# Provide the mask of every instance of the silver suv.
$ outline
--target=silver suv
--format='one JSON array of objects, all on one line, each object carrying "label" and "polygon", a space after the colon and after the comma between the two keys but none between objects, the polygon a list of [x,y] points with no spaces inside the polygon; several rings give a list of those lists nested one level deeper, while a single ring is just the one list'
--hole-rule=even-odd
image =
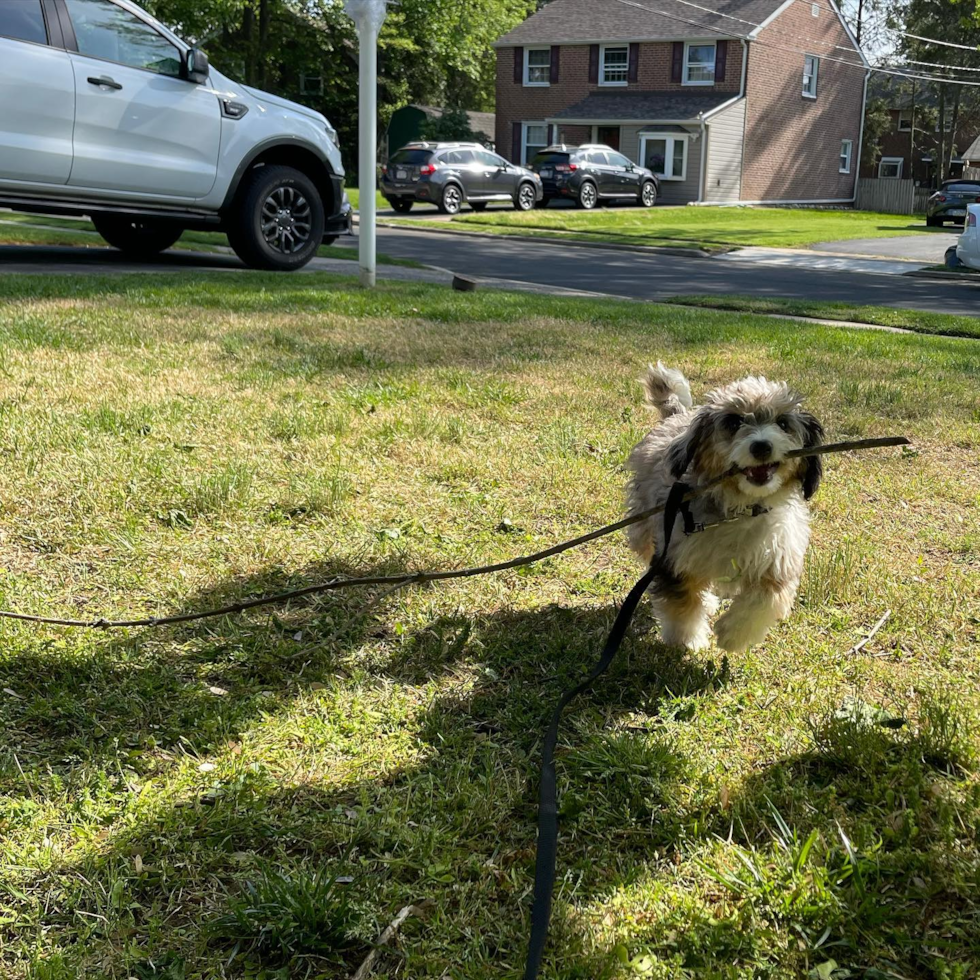
[{"label": "silver suv", "polygon": [[241,260],[255,268],[290,270],[305,266],[320,245],[351,229],[351,208],[344,190],[344,172],[334,130],[323,115],[303,106],[235,82],[210,67],[205,53],[185,43],[130,0],[0,0],[0,206],[18,210],[90,216],[101,235],[112,245],[135,256],[154,255],[175,243],[185,229],[225,231]]}]

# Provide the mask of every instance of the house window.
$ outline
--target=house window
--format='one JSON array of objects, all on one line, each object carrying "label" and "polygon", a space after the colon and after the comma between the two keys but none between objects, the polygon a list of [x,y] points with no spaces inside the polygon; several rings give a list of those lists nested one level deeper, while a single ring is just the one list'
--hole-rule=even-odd
[{"label": "house window", "polygon": [[601,50],[599,80],[599,85],[624,85],[628,84],[629,62],[629,45],[615,46],[602,45]]},{"label": "house window", "polygon": [[686,43],[684,61],[683,84],[690,85],[704,85],[713,84],[715,79],[716,44],[708,44]]},{"label": "house window", "polygon": [[549,46],[544,48],[525,48],[525,69],[524,86],[546,86],[550,84],[551,64],[551,50]]},{"label": "house window", "polygon": [[522,164],[527,165],[537,153],[544,149],[549,144],[548,133],[548,124],[541,122],[524,122],[522,126],[522,149],[521,158]]},{"label": "house window", "polygon": [[819,58],[814,56],[806,55],[804,61],[802,96],[809,98],[816,99],[817,95],[818,72],[819,68]]},{"label": "house window", "polygon": [[300,76],[300,86],[302,94],[306,95],[311,94],[322,94],[324,88],[322,75],[318,74],[308,74],[302,73]]},{"label": "house window", "polygon": [[849,174],[851,170],[851,165],[853,146],[853,140],[844,139],[841,142],[839,165],[839,173],[845,174]]},{"label": "house window", "polygon": [[903,163],[903,158],[899,157],[882,157],[879,164],[878,173],[878,177],[884,179],[899,179],[902,177]]},{"label": "house window", "polygon": [[908,111],[900,111],[898,117],[898,130],[904,132],[910,132],[912,129],[912,112]]},{"label": "house window", "polygon": [[645,166],[659,176],[662,180],[681,181],[686,180],[686,173],[688,149],[688,136],[677,134],[654,134],[641,136],[641,157]]}]

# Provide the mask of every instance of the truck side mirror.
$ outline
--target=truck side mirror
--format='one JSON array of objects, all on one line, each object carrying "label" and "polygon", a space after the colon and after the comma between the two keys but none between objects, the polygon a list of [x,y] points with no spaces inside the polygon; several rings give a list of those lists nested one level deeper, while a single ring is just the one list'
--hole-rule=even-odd
[{"label": "truck side mirror", "polygon": [[203,84],[209,79],[209,59],[205,52],[199,48],[194,47],[187,52],[185,63],[185,76],[188,81],[198,84]]}]

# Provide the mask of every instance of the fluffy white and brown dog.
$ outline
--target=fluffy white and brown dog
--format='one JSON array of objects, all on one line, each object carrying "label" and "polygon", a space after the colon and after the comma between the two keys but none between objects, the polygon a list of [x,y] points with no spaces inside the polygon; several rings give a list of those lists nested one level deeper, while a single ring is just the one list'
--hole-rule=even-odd
[{"label": "fluffy white and brown dog", "polygon": [[[770,628],[790,613],[801,577],[809,535],[808,501],[816,491],[822,475],[820,456],[786,459],[787,451],[820,444],[824,431],[815,417],[801,409],[801,397],[786,385],[751,376],[708,392],[701,407],[693,406],[689,383],[681,373],[657,363],[643,379],[647,403],[659,410],[663,420],[633,449],[628,464],[632,474],[628,492],[628,512],[636,513],[665,503],[673,482],[682,479],[694,489],[738,466],[739,471],[690,503],[697,523],[727,522],[685,537],[679,515],[661,574],[651,589],[664,643],[696,650],[708,646],[711,630],[710,618],[719,610],[719,598],[733,598],[730,608],[713,625],[718,645],[728,651],[744,650],[761,642]],[[630,546],[648,564],[659,552],[663,517],[653,516],[628,528]]]}]

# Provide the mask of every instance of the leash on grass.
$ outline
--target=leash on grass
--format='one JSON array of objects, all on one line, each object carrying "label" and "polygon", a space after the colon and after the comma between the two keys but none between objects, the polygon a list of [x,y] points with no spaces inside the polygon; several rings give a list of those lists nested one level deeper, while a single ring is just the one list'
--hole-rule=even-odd
[{"label": "leash on grass", "polygon": [[[30,614],[9,610],[0,610],[0,618],[38,624],[97,629],[155,627],[178,624],[240,613],[262,606],[281,604],[296,599],[354,586],[400,586],[492,574],[535,563],[608,535],[665,511],[665,504],[637,513],[596,530],[529,555],[493,564],[461,569],[360,577],[337,578],[286,592],[264,596],[202,611],[176,614],[168,616],[113,620],[102,618],[83,620]],[[858,450],[908,445],[911,441],[903,436],[895,436],[849,441],[786,452],[785,458],[796,458]],[[686,492],[678,505],[689,502],[739,472],[736,466],[724,474]]]},{"label": "leash on grass", "polygon": [[[695,524],[687,502],[705,490],[706,486],[694,491],[686,484],[678,481],[672,487],[662,511],[664,521],[661,552],[652,559],[650,566],[629,592],[619,610],[600,657],[586,677],[576,685],[563,693],[555,707],[542,744],[538,813],[538,830],[530,932],[525,963],[524,980],[537,980],[549,929],[556,869],[558,830],[557,784],[554,757],[560,723],[565,709],[577,696],[589,690],[595,682],[611,665],[622,644],[642,596],[664,568],[675,522],[679,513],[682,517],[684,533],[688,535],[705,529],[706,525]],[[895,439],[863,440],[858,443],[842,443],[819,447],[814,451],[795,452],[787,455],[802,456],[855,449],[908,444],[909,440],[899,436]],[[745,517],[756,516],[759,511],[755,509]]]}]

